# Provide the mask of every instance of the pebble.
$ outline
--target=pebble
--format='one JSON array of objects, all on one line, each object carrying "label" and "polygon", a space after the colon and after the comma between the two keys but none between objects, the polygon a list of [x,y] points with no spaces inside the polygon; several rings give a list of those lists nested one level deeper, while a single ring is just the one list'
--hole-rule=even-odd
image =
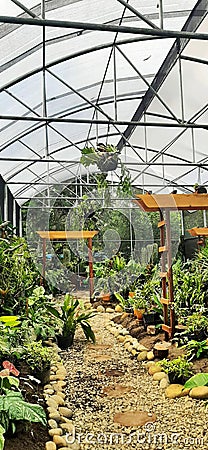
[{"label": "pebble", "polygon": [[116,305],[115,308],[115,312],[123,312],[123,308],[119,305]]},{"label": "pebble", "polygon": [[166,378],[161,379],[161,380],[159,384],[159,388],[161,389],[165,389],[167,388],[169,384],[169,380],[168,377]]},{"label": "pebble", "polygon": [[190,392],[189,391],[189,396],[196,399],[207,399],[208,397],[208,387],[206,386],[200,386],[192,388]]},{"label": "pebble", "polygon": [[105,308],[101,305],[100,304],[97,308],[97,312],[104,313],[105,312]]},{"label": "pebble", "polygon": [[57,428],[58,428],[57,423],[55,420],[51,419],[48,421],[48,423],[49,427],[54,429]]},{"label": "pebble", "polygon": [[153,365],[149,367],[148,371],[150,375],[154,375],[156,373],[162,372],[162,371],[161,367],[160,367],[156,365]]},{"label": "pebble", "polygon": [[49,441],[47,442],[46,443],[46,447],[45,445],[46,450],[56,450],[56,444],[54,442],[50,441]]},{"label": "pebble", "polygon": [[147,360],[152,361],[154,359],[154,355],[153,351],[149,351],[148,353],[147,351]]},{"label": "pebble", "polygon": [[48,398],[46,402],[48,406],[53,408],[56,409],[58,408],[58,403],[51,397],[49,398]]},{"label": "pebble", "polygon": [[51,429],[50,428],[49,433],[50,436],[59,435],[59,436],[63,434],[63,432],[62,428],[53,428],[55,429]]},{"label": "pebble", "polygon": [[56,413],[49,413],[49,418],[51,419],[55,419],[53,420],[59,421],[60,419],[60,415],[57,411]]},{"label": "pebble", "polygon": [[139,361],[145,361],[147,358],[147,351],[142,351],[142,352],[138,354],[137,359],[137,361],[141,362]]},{"label": "pebble", "polygon": [[113,308],[107,307],[106,309],[106,313],[115,313],[115,310]]},{"label": "pebble", "polygon": [[184,389],[184,386],[179,384],[170,384],[166,389],[165,394],[167,398],[173,399],[185,396],[189,394],[190,389]]},{"label": "pebble", "polygon": [[71,418],[73,414],[72,410],[66,407],[59,407],[59,409],[60,415],[61,415],[67,418]]},{"label": "pebble", "polygon": [[160,381],[164,378],[167,379],[167,374],[164,372],[157,372],[153,374],[153,380]]},{"label": "pebble", "polygon": [[53,442],[59,447],[67,446],[66,445],[67,443],[65,438],[61,436],[57,435],[54,435],[53,438]]},{"label": "pebble", "polygon": [[53,394],[55,395],[52,395],[50,398],[50,402],[51,400],[55,402],[55,404],[60,405],[64,405],[64,400],[61,396],[57,395]]}]

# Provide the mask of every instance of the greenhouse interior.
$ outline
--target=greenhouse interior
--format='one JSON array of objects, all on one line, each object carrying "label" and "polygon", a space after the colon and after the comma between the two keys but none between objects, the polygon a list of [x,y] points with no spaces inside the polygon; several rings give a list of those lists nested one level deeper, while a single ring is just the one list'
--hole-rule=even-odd
[{"label": "greenhouse interior", "polygon": [[207,425],[208,397],[208,102],[207,92],[208,68],[208,0],[0,0],[0,351],[0,450],[60,450],[147,449],[151,450],[208,449]]}]

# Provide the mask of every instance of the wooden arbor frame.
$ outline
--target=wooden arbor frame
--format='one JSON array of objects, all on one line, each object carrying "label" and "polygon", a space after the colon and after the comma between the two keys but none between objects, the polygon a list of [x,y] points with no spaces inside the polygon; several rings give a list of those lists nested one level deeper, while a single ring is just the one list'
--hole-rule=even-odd
[{"label": "wooden arbor frame", "polygon": [[188,230],[190,234],[194,237],[198,237],[198,246],[202,245],[203,247],[205,244],[205,239],[208,238],[208,228],[206,227],[195,227],[193,228]]},{"label": "wooden arbor frame", "polygon": [[[173,337],[175,330],[175,312],[173,306],[174,296],[174,292],[172,268],[171,238],[170,215],[170,211],[203,210],[208,210],[208,194],[199,194],[196,193],[192,194],[162,194],[148,195],[150,194],[137,195],[135,200],[142,210],[148,212],[153,212],[158,211],[160,214],[160,220],[158,224],[160,231],[160,243],[159,252],[161,255],[161,271],[160,275],[162,280],[162,292],[161,301],[163,308],[164,323],[161,328],[165,331],[165,338],[168,339]],[[170,321],[168,316],[169,307],[170,309]]]},{"label": "wooden arbor frame", "polygon": [[92,240],[94,236],[98,234],[98,231],[37,231],[38,234],[42,239],[43,265],[42,266],[42,276],[45,277],[46,265],[46,240],[66,240],[70,239],[73,240],[86,239],[88,242],[88,252],[89,270],[90,292],[90,299],[92,299],[94,289],[93,278],[93,265],[92,244]]}]

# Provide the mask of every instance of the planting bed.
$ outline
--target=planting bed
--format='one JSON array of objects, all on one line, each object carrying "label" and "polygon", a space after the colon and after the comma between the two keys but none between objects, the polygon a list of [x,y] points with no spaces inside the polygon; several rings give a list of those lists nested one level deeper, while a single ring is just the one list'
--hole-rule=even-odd
[{"label": "planting bed", "polygon": [[[33,423],[20,421],[18,424],[16,434],[6,437],[5,442],[4,450],[22,450],[25,448],[28,450],[45,450],[45,444],[48,440],[48,431],[46,427],[39,423]],[[28,373],[28,369],[23,361],[23,363],[19,365],[20,375],[20,388],[26,400],[32,403],[37,403],[44,407],[45,407],[45,403],[43,395],[43,387],[32,381],[27,378]],[[23,377],[26,380],[22,380]]]}]

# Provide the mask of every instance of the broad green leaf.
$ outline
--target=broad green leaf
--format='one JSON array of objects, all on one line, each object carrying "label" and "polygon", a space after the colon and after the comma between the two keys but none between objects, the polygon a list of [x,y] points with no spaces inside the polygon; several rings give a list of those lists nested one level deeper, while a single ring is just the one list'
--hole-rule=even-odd
[{"label": "broad green leaf", "polygon": [[10,396],[6,395],[8,396],[4,399],[4,407],[7,411],[8,416],[10,420],[26,420],[32,422],[41,422],[45,427],[47,423],[46,416],[44,409],[39,405],[28,403],[21,399],[16,396]]},{"label": "broad green leaf", "polygon": [[19,386],[19,379],[15,377],[11,376],[6,376],[2,378],[3,383],[2,388],[6,389],[10,389],[11,386],[15,386],[17,389]]},{"label": "broad green leaf", "polygon": [[4,429],[2,425],[0,425],[0,450],[3,450],[4,446],[5,439],[4,438],[4,434],[6,430]]},{"label": "broad green leaf", "polygon": [[192,389],[193,387],[204,386],[208,385],[208,373],[199,373],[193,376],[185,383],[184,388],[185,389]]},{"label": "broad green leaf", "polygon": [[86,340],[91,340],[94,344],[95,342],[95,335],[91,327],[88,323],[85,323],[81,322],[81,325],[86,338],[88,339]]}]

